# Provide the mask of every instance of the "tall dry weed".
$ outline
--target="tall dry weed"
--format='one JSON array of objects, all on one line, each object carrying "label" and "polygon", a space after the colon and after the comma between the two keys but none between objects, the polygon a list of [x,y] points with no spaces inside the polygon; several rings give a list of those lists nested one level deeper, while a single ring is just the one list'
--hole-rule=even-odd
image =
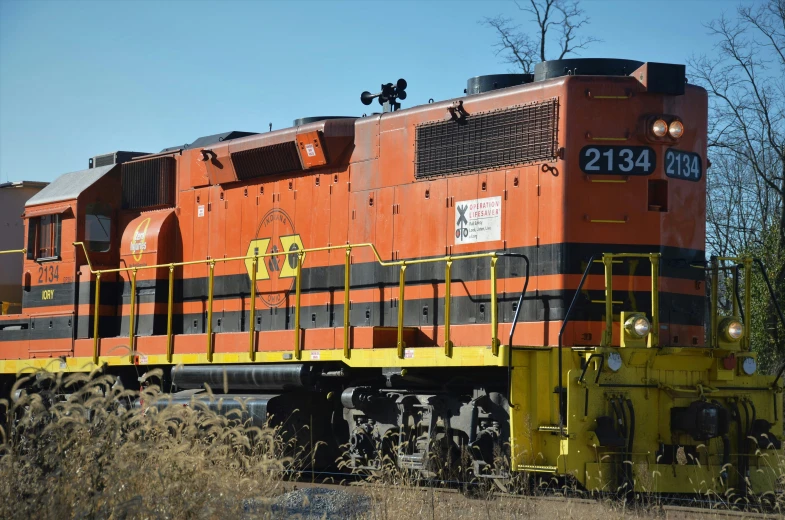
[{"label": "tall dry weed", "polygon": [[[65,376],[40,372],[18,380],[11,403],[2,403],[9,410],[0,438],[0,518],[15,519],[112,518],[238,518],[245,513],[247,499],[257,499],[256,504],[280,493],[280,472],[289,461],[280,457],[281,450],[275,431],[248,426],[241,421],[240,413],[219,416],[197,401],[191,406],[157,406],[162,398],[158,386],[150,384],[140,392],[126,390],[111,376],[78,374]],[[159,374],[148,374],[148,383]]]}]

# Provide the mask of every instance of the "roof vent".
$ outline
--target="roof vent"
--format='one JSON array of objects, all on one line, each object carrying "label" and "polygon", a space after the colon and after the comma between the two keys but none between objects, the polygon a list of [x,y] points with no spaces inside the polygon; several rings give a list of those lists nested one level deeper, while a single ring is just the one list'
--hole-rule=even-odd
[{"label": "roof vent", "polygon": [[139,156],[150,155],[146,152],[139,152],[117,151],[111,153],[95,156],[89,159],[88,166],[90,168],[105,166],[115,164],[121,164]]},{"label": "roof vent", "polygon": [[160,153],[185,149],[203,148],[221,142],[258,134],[255,132],[231,131],[201,137],[192,142],[192,143],[179,146],[168,147],[160,151]]},{"label": "roof vent", "polygon": [[530,83],[534,80],[534,75],[530,74],[496,74],[492,75],[484,75],[471,78],[467,81],[467,87],[463,92],[468,95],[478,94],[498,89],[510,87]]},{"label": "roof vent", "polygon": [[307,117],[295,119],[293,122],[293,127],[296,127],[311,123],[325,120],[336,119],[357,119],[357,116],[314,116],[312,117]]},{"label": "roof vent", "polygon": [[633,60],[598,58],[572,58],[565,59],[545,61],[535,65],[534,81],[541,81],[554,78],[571,75],[614,76],[628,76],[642,66],[643,62]]}]

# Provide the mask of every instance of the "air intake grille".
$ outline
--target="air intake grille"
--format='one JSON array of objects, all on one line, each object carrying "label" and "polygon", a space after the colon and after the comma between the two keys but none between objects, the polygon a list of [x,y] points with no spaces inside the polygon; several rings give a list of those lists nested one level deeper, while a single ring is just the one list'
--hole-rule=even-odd
[{"label": "air intake grille", "polygon": [[99,167],[108,165],[115,164],[115,154],[113,153],[97,156],[96,156],[94,160],[94,167]]},{"label": "air intake grille", "polygon": [[493,168],[509,167],[538,160],[548,160],[556,157],[558,148],[557,135],[558,99],[546,101],[490,113],[470,115],[463,121],[443,121],[421,125],[416,130],[416,177],[426,177]]},{"label": "air intake grille", "polygon": [[174,206],[175,198],[175,182],[176,160],[171,157],[162,157],[153,159],[121,164],[122,209],[148,209],[159,207]]},{"label": "air intake grille", "polygon": [[299,153],[295,142],[288,142],[232,153],[231,157],[238,179],[243,180],[256,177],[273,175],[303,170],[302,169]]}]

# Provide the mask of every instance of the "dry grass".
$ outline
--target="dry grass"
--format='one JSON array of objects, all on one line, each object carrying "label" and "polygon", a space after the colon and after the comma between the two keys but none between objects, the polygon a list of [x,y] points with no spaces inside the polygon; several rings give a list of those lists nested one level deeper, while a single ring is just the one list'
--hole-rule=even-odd
[{"label": "dry grass", "polygon": [[[93,377],[74,375],[66,378],[40,373],[33,376],[40,391],[22,394],[10,404],[9,416],[15,418],[14,427],[4,429],[0,456],[0,518],[237,518],[243,514],[244,499],[274,496],[280,486],[278,475],[286,461],[279,458],[274,432],[244,427],[236,417],[218,416],[204,407],[168,407],[158,413],[156,408],[135,408],[132,403],[139,397],[148,405],[157,399],[158,387],[150,386],[140,394],[125,390],[110,376]],[[73,391],[67,398],[59,396]]]},{"label": "dry grass", "polygon": [[[564,518],[598,519],[663,517],[658,501],[637,501],[633,507],[621,500],[594,501],[532,496],[516,498],[496,496],[492,486],[474,488],[471,498],[458,492],[445,493],[426,487],[403,472],[387,469],[371,479],[376,485],[349,491],[363,496],[363,507],[324,514],[305,499],[295,512],[281,507],[281,495],[291,487],[286,476],[299,466],[298,461],[281,454],[292,452],[291,447],[283,446],[274,430],[243,425],[239,415],[219,416],[198,402],[191,406],[153,406],[161,397],[155,382],[157,374],[152,371],[142,393],[125,390],[112,376],[78,374],[65,377],[41,372],[22,379],[14,389],[23,388],[10,403],[0,403],[0,407],[9,407],[8,420],[0,432],[0,519],[112,518],[230,519],[277,518],[346,518],[392,520],[415,518],[435,519]],[[145,405],[132,405],[138,400]]]}]

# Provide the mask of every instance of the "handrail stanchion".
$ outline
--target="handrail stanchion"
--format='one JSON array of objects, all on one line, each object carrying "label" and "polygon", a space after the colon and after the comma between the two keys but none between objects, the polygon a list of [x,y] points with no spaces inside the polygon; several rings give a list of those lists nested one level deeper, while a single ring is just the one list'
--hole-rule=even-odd
[{"label": "handrail stanchion", "polygon": [[452,356],[452,344],[450,336],[450,331],[451,291],[451,272],[452,260],[448,259],[446,262],[445,273],[445,291],[444,332],[444,350],[445,356],[450,357]]},{"label": "handrail stanchion", "polygon": [[605,318],[606,326],[602,338],[601,346],[607,347],[611,345],[612,341],[613,324],[612,275],[613,255],[609,254],[603,254],[602,261],[604,265],[605,281]]},{"label": "handrail stanchion", "polygon": [[[733,280],[733,289],[734,297],[730,299],[732,299],[732,316],[741,316],[741,301],[738,297],[739,275],[740,271],[739,270],[740,265],[736,262],[732,262],[735,263],[731,269]],[[742,344],[744,342],[742,337]]]},{"label": "handrail stanchion", "polygon": [[302,251],[299,251],[297,257],[295,288],[295,306],[294,329],[295,336],[294,355],[297,360],[301,359],[301,350],[300,337],[301,333],[300,326],[300,315],[301,293],[301,274],[303,255]]},{"label": "handrail stanchion", "polygon": [[249,357],[251,361],[255,361],[255,354],[256,350],[255,339],[255,318],[257,274],[258,264],[258,256],[254,255],[252,263],[250,304],[249,315]]},{"label": "handrail stanchion", "polygon": [[650,347],[659,347],[659,332],[660,328],[659,321],[659,267],[660,253],[655,253],[648,256],[651,264],[651,285],[652,325],[650,336]]},{"label": "handrail stanchion", "polygon": [[745,350],[751,350],[751,324],[752,320],[751,305],[751,293],[752,271],[752,264],[753,260],[750,256],[746,256],[743,258],[744,268],[745,286],[744,303],[744,307],[747,311],[747,315],[750,316],[749,323],[744,323],[743,330],[742,348]]},{"label": "handrail stanchion", "polygon": [[718,278],[719,277],[718,260],[714,255],[711,259],[711,290],[710,313],[710,347],[714,348],[718,347],[717,337],[718,323],[717,315],[718,311],[718,287],[719,283]]},{"label": "handrail stanchion", "polygon": [[344,295],[344,311],[343,321],[344,343],[343,347],[344,351],[344,357],[348,359],[351,353],[350,344],[350,277],[351,255],[352,247],[346,247],[345,266]]},{"label": "handrail stanchion", "polygon": [[99,362],[99,328],[100,306],[100,290],[101,274],[99,271],[96,275],[95,288],[95,293],[93,335],[94,344],[93,347],[93,363],[97,366]]},{"label": "handrail stanchion", "polygon": [[174,275],[175,267],[173,263],[169,267],[168,293],[167,308],[167,362],[171,363],[173,358],[173,307],[174,285]]},{"label": "handrail stanchion", "polygon": [[212,363],[213,360],[213,337],[212,324],[213,310],[214,288],[214,273],[215,261],[210,261],[209,266],[208,295],[207,322],[206,333],[207,331],[207,360]]},{"label": "handrail stanchion", "polygon": [[497,287],[497,276],[496,265],[498,258],[492,255],[490,269],[491,281],[491,329],[492,336],[491,340],[492,352],[494,356],[498,356],[499,352],[498,329]]},{"label": "handrail stanchion", "polygon": [[137,270],[135,267],[131,272],[131,288],[130,303],[129,326],[129,339],[130,357],[131,363],[133,363],[135,347],[134,337],[135,335],[135,317],[136,295],[136,282]]},{"label": "handrail stanchion", "polygon": [[400,264],[399,293],[398,311],[397,330],[397,353],[399,359],[404,359],[405,353],[405,343],[403,339],[404,309],[405,287],[405,272],[407,267],[405,263]]}]

